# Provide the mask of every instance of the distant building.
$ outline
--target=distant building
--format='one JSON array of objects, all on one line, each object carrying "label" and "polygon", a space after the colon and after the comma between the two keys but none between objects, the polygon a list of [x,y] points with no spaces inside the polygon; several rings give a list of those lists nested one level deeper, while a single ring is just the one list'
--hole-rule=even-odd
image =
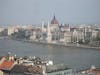
[{"label": "distant building", "polygon": [[92,37],[90,38],[95,39],[98,37],[99,33],[99,31],[97,30],[92,30]]},{"label": "distant building", "polygon": [[36,31],[33,31],[31,37],[30,35],[30,40],[35,40],[36,38]]},{"label": "distant building", "polygon": [[61,26],[59,26],[60,31],[65,32],[63,31],[67,32],[65,31],[70,31],[70,25],[68,24],[61,24]]},{"label": "distant building", "polygon": [[8,36],[12,35],[14,32],[18,32],[18,28],[15,26],[8,26]]},{"label": "distant building", "polygon": [[[99,28],[95,27],[97,26],[83,24],[77,27],[72,26],[74,27],[72,27],[68,24],[64,24],[64,23],[60,25],[58,21],[55,16],[54,14],[54,16],[50,23],[46,24],[45,25],[43,21],[41,27],[34,27],[34,29],[31,36],[30,37],[31,40],[35,40],[42,41],[49,43],[59,43],[57,42],[62,43],[75,43],[79,44],[77,43],[83,44],[81,43],[86,43],[88,44],[91,40],[92,42],[92,39],[97,37],[100,32]],[[30,29],[33,27],[29,26],[31,27],[28,27],[28,29],[32,30]],[[98,29],[99,31],[96,30]],[[25,28],[27,29],[27,27]]]},{"label": "distant building", "polygon": [[46,39],[48,43],[51,43],[52,39],[52,34],[50,28],[50,24],[48,22],[47,33],[47,38]]},{"label": "distant building", "polygon": [[72,35],[72,42],[76,42],[74,43],[79,42],[79,30],[78,32],[77,28],[75,28]]},{"label": "distant building", "polygon": [[64,32],[64,37],[65,43],[71,43],[72,41],[72,32],[71,32],[67,31],[69,32]]},{"label": "distant building", "polygon": [[52,18],[50,26],[51,32],[53,32],[60,30],[59,29],[59,23],[56,18],[54,14],[53,20]]},{"label": "distant building", "polygon": [[1,27],[0,28],[0,32],[4,31],[5,28]]}]

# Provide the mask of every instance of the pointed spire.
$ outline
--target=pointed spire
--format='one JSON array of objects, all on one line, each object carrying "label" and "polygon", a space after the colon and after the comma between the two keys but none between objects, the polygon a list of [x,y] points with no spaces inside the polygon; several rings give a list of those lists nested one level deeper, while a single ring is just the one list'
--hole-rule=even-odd
[{"label": "pointed spire", "polygon": [[50,23],[48,21],[47,32],[47,41],[50,42],[51,42],[51,34],[50,27]]},{"label": "pointed spire", "polygon": [[52,19],[56,19],[55,16],[55,12],[54,14],[54,18]]},{"label": "pointed spire", "polygon": [[42,33],[44,29],[44,20],[42,23]]},{"label": "pointed spire", "polygon": [[50,32],[50,25],[48,21],[48,32]]},{"label": "pointed spire", "polygon": [[54,16],[52,20],[51,19],[51,24],[59,24],[55,16],[55,13]]}]

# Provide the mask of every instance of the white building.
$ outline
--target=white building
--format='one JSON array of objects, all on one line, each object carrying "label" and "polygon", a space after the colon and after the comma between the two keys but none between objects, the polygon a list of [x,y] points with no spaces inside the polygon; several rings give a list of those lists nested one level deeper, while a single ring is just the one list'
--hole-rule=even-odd
[{"label": "white building", "polygon": [[59,24],[55,16],[54,16],[52,20],[51,21],[50,28],[52,33],[53,32],[60,30],[59,29]]},{"label": "white building", "polygon": [[1,27],[0,28],[0,32],[1,32],[6,28]]},{"label": "white building", "polygon": [[48,22],[47,33],[47,39],[46,39],[49,44],[52,40],[52,36],[50,28],[50,24]]},{"label": "white building", "polygon": [[32,36],[30,36],[30,40],[35,40],[36,38],[36,31],[33,31]]},{"label": "white building", "polygon": [[72,32],[64,32],[64,39],[66,43],[71,43],[72,39]]},{"label": "white building", "polygon": [[18,28],[15,26],[8,26],[8,36],[14,33],[14,32],[18,32],[19,28]]},{"label": "white building", "polygon": [[9,26],[8,29],[8,35],[10,35],[15,32],[15,27],[11,26]]},{"label": "white building", "polygon": [[97,37],[99,33],[99,31],[93,30],[92,31],[92,39],[98,38]]}]

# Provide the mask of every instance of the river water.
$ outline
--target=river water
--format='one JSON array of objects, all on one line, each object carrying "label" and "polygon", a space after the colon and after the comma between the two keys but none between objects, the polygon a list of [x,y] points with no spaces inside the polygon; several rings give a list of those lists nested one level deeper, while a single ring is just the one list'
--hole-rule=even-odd
[{"label": "river water", "polygon": [[40,44],[34,43],[30,43],[19,41],[4,39],[0,39],[0,56],[7,54],[10,50],[11,51],[18,56],[33,56],[46,57],[53,60],[56,63],[64,63],[70,66],[70,67],[80,69],[78,68],[83,69],[89,67],[92,65],[94,65],[99,68],[100,68],[100,50],[98,49],[94,49],[82,48],[66,47],[62,46],[50,45]]}]

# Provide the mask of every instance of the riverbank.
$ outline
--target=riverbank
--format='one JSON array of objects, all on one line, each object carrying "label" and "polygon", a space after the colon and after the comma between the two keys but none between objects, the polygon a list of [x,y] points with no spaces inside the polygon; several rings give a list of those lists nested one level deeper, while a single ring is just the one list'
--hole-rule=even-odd
[{"label": "riverbank", "polygon": [[32,40],[20,39],[16,38],[18,39],[10,37],[6,36],[8,37],[0,37],[0,39],[8,39],[20,41],[31,43],[43,44],[48,45],[62,46],[66,47],[70,47],[83,48],[96,49],[98,49],[99,51],[100,47],[95,47],[87,45],[79,44],[68,43],[56,42],[50,42],[37,40]]},{"label": "riverbank", "polygon": [[94,49],[98,49],[99,51],[100,47],[94,47],[86,45],[78,44],[68,43],[68,44],[57,42],[52,42],[48,43],[47,41],[43,41],[33,40],[19,39],[12,38],[14,39],[10,38],[13,40],[21,41],[30,43],[34,43],[41,44],[50,45],[61,46],[68,47],[81,48],[85,48]]},{"label": "riverbank", "polygon": [[85,45],[80,44],[76,45],[78,44],[73,44],[69,43],[71,44],[58,43],[49,43],[40,41],[36,41],[26,40],[25,42],[37,43],[41,44],[52,45],[62,46],[67,47],[72,47],[83,48],[96,49],[100,49],[100,47],[93,47]]},{"label": "riverbank", "polygon": [[0,36],[0,39],[8,39],[10,37],[6,36]]}]

